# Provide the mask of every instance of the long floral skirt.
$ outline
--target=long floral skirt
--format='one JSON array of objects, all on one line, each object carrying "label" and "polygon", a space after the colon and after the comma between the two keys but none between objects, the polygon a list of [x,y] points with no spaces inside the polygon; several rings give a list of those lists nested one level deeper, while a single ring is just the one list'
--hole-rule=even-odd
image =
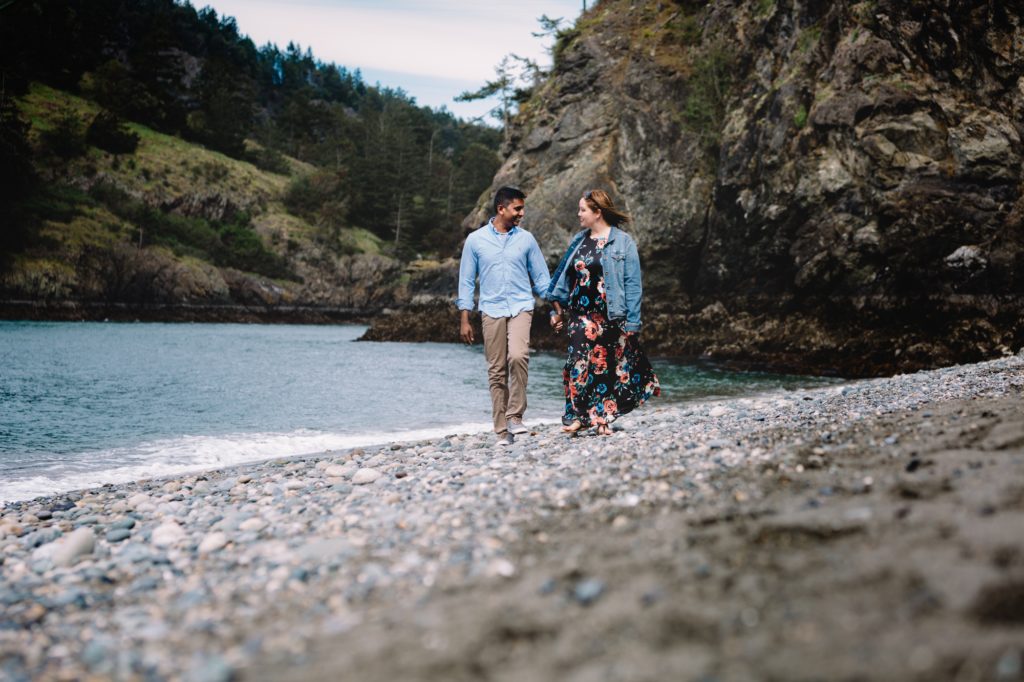
[{"label": "long floral skirt", "polygon": [[579,420],[584,427],[608,424],[642,404],[652,396],[661,395],[659,382],[641,346],[637,335],[624,333],[617,323],[607,320],[600,314],[571,312],[568,317],[568,356],[563,373],[565,393],[565,416],[569,419]]}]

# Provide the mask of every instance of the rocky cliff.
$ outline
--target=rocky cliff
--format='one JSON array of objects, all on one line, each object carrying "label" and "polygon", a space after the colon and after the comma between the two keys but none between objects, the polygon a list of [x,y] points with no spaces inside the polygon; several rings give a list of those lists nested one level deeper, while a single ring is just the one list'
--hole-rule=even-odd
[{"label": "rocky cliff", "polygon": [[606,187],[632,215],[645,269],[645,340],[653,351],[754,365],[849,375],[874,375],[975,360],[1017,350],[1024,342],[1024,208],[1021,165],[1024,100],[1024,18],[1021,3],[887,0],[825,3],[762,0],[695,2],[604,0],[586,13],[558,44],[556,67],[513,122],[504,164],[465,227],[479,225],[494,187],[511,183],[528,192],[526,222],[553,263],[576,227],[575,204],[585,188]]}]

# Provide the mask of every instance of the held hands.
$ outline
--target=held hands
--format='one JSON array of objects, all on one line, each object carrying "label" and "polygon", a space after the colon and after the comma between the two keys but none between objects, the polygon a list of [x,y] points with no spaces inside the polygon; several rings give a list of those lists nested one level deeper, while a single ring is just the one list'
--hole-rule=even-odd
[{"label": "held hands", "polygon": [[550,324],[556,333],[560,333],[563,327],[563,319],[561,313],[558,313],[549,315],[549,320]]}]

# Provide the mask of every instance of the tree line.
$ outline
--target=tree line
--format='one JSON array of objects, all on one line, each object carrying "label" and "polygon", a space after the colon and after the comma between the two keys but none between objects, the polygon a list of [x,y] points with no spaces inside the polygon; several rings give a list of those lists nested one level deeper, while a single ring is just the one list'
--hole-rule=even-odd
[{"label": "tree line", "polygon": [[421,252],[446,255],[461,238],[458,225],[488,185],[499,164],[500,130],[458,119],[448,111],[420,106],[403,90],[366,84],[359,71],[320,61],[309,50],[290,42],[283,50],[273,43],[258,47],[240,32],[235,20],[207,8],[198,10],[185,0],[0,0],[0,147],[0,165],[8,201],[20,191],[30,165],[26,123],[18,116],[15,95],[23,93],[34,80],[93,99],[104,108],[106,119],[97,139],[130,144],[117,129],[118,119],[131,120],[252,162],[273,173],[287,170],[282,153],[315,165],[315,173],[295,180],[285,200],[290,209],[321,228],[328,243],[345,227],[362,227],[387,240],[399,256],[410,257]]}]

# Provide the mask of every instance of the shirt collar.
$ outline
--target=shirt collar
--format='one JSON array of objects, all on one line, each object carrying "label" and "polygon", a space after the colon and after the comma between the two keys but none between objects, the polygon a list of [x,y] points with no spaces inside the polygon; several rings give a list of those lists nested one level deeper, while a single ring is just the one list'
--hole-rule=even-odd
[{"label": "shirt collar", "polygon": [[[503,236],[503,233],[498,232],[494,226],[493,218],[488,221],[488,225],[493,234],[499,237]],[[516,232],[520,228],[517,226],[513,226],[506,234],[510,236]]]}]

